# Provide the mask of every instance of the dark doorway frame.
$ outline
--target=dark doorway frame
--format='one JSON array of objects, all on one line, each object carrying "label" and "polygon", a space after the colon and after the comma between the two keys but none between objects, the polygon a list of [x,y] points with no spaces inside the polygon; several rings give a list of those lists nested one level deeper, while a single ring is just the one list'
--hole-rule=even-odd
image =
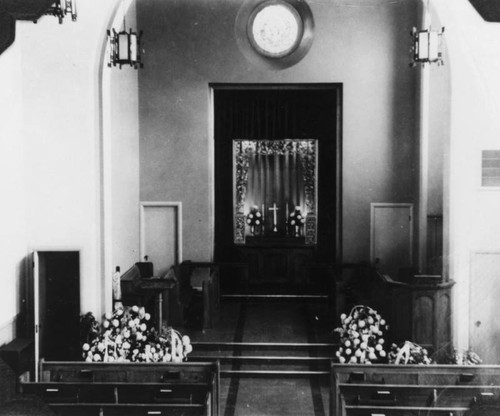
[{"label": "dark doorway frame", "polygon": [[333,178],[335,189],[335,221],[334,248],[329,257],[336,265],[342,264],[342,117],[343,95],[343,83],[285,83],[281,84],[271,83],[209,83],[210,94],[211,114],[213,122],[210,130],[213,149],[213,176],[214,180],[213,195],[213,218],[214,230],[213,235],[214,259],[218,261],[217,255],[218,247],[216,246],[218,237],[217,232],[218,223],[216,209],[217,211],[218,186],[217,179],[219,175],[217,171],[218,167],[217,145],[216,141],[215,124],[214,120],[216,119],[215,96],[217,91],[226,90],[266,90],[307,91],[327,91],[333,93],[336,97],[334,110],[335,118],[331,123],[335,123],[335,137],[331,137],[335,143],[331,144],[335,147],[335,178]]}]

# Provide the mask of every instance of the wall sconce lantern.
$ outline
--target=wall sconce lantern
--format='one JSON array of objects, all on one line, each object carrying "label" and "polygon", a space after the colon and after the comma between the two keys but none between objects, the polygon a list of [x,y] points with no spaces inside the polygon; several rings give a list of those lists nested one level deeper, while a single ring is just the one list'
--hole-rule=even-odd
[{"label": "wall sconce lantern", "polygon": [[64,18],[67,14],[71,14],[72,21],[77,21],[76,0],[56,0],[49,8],[45,13],[47,15],[52,15],[58,18],[61,25]]},{"label": "wall sconce lantern", "polygon": [[410,66],[416,66],[417,63],[436,63],[443,66],[443,62],[441,48],[441,42],[444,31],[444,27],[442,27],[440,31],[431,30],[430,25],[429,28],[425,30],[418,30],[414,27],[411,33],[413,44],[411,50],[411,61]]},{"label": "wall sconce lantern", "polygon": [[111,31],[107,30],[108,38],[109,56],[108,67],[115,66],[119,66],[121,70],[122,65],[129,65],[136,69],[143,66],[141,54],[141,43],[142,31],[138,32],[133,32],[131,28],[129,32],[125,31],[118,32],[114,29]]}]

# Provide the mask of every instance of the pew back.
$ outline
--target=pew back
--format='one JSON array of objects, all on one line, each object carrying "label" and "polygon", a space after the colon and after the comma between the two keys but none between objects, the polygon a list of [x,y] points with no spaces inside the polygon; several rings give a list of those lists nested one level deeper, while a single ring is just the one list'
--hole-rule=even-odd
[{"label": "pew back", "polygon": [[115,415],[194,415],[217,416],[219,411],[219,394],[220,372],[218,362],[196,363],[97,363],[75,362],[48,362],[42,361],[40,365],[41,380],[37,382],[29,382],[29,374],[25,373],[19,378],[19,389],[21,393],[38,395],[60,415],[98,415],[102,416]]},{"label": "pew back", "polygon": [[331,371],[331,415],[346,416],[371,415],[400,416],[420,414],[464,416],[475,404],[498,404],[500,399],[500,366],[416,365],[354,365],[332,364]]}]

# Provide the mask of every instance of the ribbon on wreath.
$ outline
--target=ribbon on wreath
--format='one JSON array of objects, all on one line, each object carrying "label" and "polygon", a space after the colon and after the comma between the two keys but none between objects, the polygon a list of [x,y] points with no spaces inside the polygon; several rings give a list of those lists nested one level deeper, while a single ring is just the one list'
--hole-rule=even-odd
[{"label": "ribbon on wreath", "polygon": [[409,341],[405,341],[404,345],[400,348],[398,352],[395,360],[395,364],[400,364],[403,359],[404,359],[405,366],[408,362],[410,358],[411,354],[411,349],[415,347],[416,347],[416,345]]}]

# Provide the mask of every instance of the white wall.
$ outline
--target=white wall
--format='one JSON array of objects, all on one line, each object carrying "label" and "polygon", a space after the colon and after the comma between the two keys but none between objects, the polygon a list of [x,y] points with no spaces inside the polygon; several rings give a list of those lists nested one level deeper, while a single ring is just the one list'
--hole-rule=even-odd
[{"label": "white wall", "polygon": [[100,163],[102,130],[100,114],[100,63],[109,21],[117,1],[107,1],[89,0],[78,4],[78,22],[72,22],[67,18],[61,26],[53,17],[47,16],[40,19],[37,26],[30,22],[17,22],[17,36],[14,48],[19,48],[22,65],[16,69],[22,86],[17,92],[23,104],[21,121],[24,150],[27,237],[26,245],[29,250],[68,249],[81,251],[81,312],[92,310],[97,314],[101,313],[103,302],[101,295],[103,260],[101,254],[103,235],[101,228],[101,186]]},{"label": "white wall", "polygon": [[21,299],[20,294],[21,282],[25,275],[24,258],[27,252],[25,213],[24,170],[24,147],[22,131],[22,106],[21,47],[17,44],[12,46],[0,56],[0,112],[1,116],[0,129],[0,193],[1,197],[0,212],[0,263],[2,267],[2,290],[0,290],[0,346],[14,338],[16,334],[16,322],[17,316],[21,310]]},{"label": "white wall", "polygon": [[[61,26],[55,18],[48,16],[41,18],[36,25],[31,22],[17,22],[16,42],[0,56],[0,139],[0,187],[3,197],[0,207],[2,286],[0,293],[0,346],[18,336],[15,329],[17,316],[23,309],[21,303],[25,291],[23,286],[28,278],[25,259],[31,250],[79,250],[81,267],[81,311],[85,312],[90,310],[99,315],[110,306],[110,270],[105,269],[106,264],[128,266],[138,259],[139,202],[138,197],[138,130],[137,75],[135,70],[103,67],[106,32],[123,3],[116,1],[87,0],[78,4],[78,21],[73,23],[68,17]],[[106,209],[109,215],[106,229],[102,220]],[[135,20],[135,8],[131,8],[129,19]],[[107,113],[102,114],[104,103]],[[103,78],[108,82],[101,84]]]},{"label": "white wall", "polygon": [[[123,66],[121,70],[119,67],[105,68],[103,78],[106,118],[109,114],[109,130],[105,127],[105,137],[106,147],[111,152],[106,160],[109,164],[110,186],[110,199],[111,245],[107,253],[113,270],[119,265],[122,273],[140,259],[139,247],[140,243],[139,236],[139,119],[138,96],[138,71],[129,66]],[[137,29],[135,1],[127,10],[126,19],[127,28]],[[123,14],[127,1],[118,10],[115,21],[115,27],[118,32],[123,29]]]},{"label": "white wall", "polygon": [[301,62],[286,69],[272,70],[249,61],[238,45],[235,33],[243,1],[212,0],[169,1],[159,0],[143,0],[138,2],[138,21],[147,31],[147,52],[144,70],[139,73],[140,95],[140,117],[141,199],[146,200],[183,201],[184,258],[201,261],[211,259],[214,245],[211,224],[218,213],[213,211],[213,167],[210,155],[213,150],[210,122],[213,111],[210,104],[209,83],[343,83],[342,122],[342,245],[344,263],[368,261],[370,249],[370,202],[416,203],[417,194],[417,149],[416,114],[417,69],[409,67],[410,29],[418,23],[417,0],[391,2],[384,0],[308,1],[315,21],[314,39],[310,50]]},{"label": "white wall", "polygon": [[[455,343],[460,348],[469,347],[469,321],[474,319],[469,313],[470,302],[476,302],[469,295],[469,285],[474,283],[471,274],[471,261],[477,252],[500,252],[500,190],[480,189],[481,149],[500,149],[500,41],[500,23],[485,23],[466,0],[432,0],[442,24],[446,27],[446,40],[450,59],[451,77],[451,129],[448,158],[445,170],[445,220],[449,219],[449,233],[446,237],[445,248],[449,246],[449,277],[457,282],[454,291],[453,318]],[[493,343],[485,342],[483,346],[495,347]],[[491,297],[498,298],[500,293],[491,293]],[[492,274],[490,279],[500,279],[498,275]]]}]

